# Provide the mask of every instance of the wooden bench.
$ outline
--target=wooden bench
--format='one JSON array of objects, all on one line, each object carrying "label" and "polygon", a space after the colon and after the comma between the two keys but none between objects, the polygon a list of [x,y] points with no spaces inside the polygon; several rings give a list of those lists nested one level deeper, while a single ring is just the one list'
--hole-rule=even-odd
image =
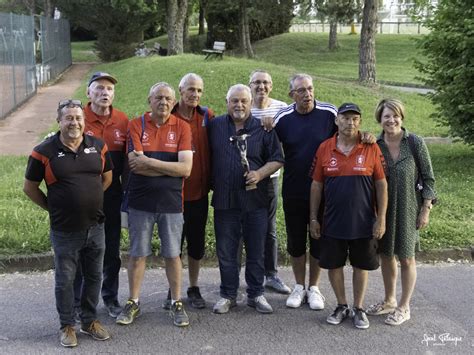
[{"label": "wooden bench", "polygon": [[214,56],[214,57],[222,59],[225,49],[225,42],[223,42],[215,41],[213,45],[213,49],[206,49],[202,50],[206,55],[205,60]]}]

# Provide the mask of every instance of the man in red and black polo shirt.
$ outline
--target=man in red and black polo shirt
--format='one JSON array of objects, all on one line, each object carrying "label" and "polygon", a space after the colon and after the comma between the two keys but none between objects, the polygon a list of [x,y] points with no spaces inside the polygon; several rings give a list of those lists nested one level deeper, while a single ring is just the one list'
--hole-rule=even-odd
[{"label": "man in red and black polo shirt", "polygon": [[[102,139],[107,144],[114,166],[112,184],[104,194],[104,203],[106,248],[104,256],[102,293],[102,298],[110,316],[115,318],[122,311],[118,301],[119,273],[121,265],[120,252],[121,225],[120,220],[120,209],[122,194],[122,187],[121,180],[126,159],[126,140],[128,121],[126,114],[116,109],[112,105],[114,101],[116,78],[105,72],[96,72],[90,78],[86,92],[87,96],[90,100],[84,109],[85,117],[85,127],[84,131],[86,135]],[[82,279],[79,274],[75,284],[76,303],[80,298]]]},{"label": "man in red and black polo shirt", "polygon": [[[379,266],[376,251],[377,240],[381,238],[385,231],[385,217],[387,206],[387,186],[383,166],[384,162],[382,153],[377,145],[362,144],[359,129],[361,118],[360,107],[351,103],[347,103],[339,107],[335,122],[338,127],[338,133],[321,144],[317,151],[313,164],[314,168],[310,202],[310,231],[313,238],[320,239],[321,250],[320,255],[320,266],[329,270],[328,275],[338,303],[336,310],[326,319],[329,324],[339,324],[351,313],[354,326],[360,329],[368,329],[369,322],[363,308],[363,304],[368,278],[368,270],[375,270]],[[350,310],[346,300],[343,269],[348,255],[353,269],[353,281],[354,307]],[[324,203],[323,226],[319,224],[317,216],[324,192]]]},{"label": "man in red and black polo shirt", "polygon": [[183,180],[190,175],[192,166],[191,130],[189,124],[170,113],[176,102],[174,90],[168,83],[160,82],[151,87],[148,99],[152,111],[131,121],[129,125],[128,148],[128,156],[131,173],[129,181],[129,216],[130,258],[128,270],[130,296],[122,312],[117,318],[117,324],[131,324],[140,313],[139,300],[140,290],[145,271],[146,257],[152,253],[151,246],[154,225],[157,224],[161,245],[161,254],[165,260],[166,273],[172,298],[170,313],[176,326],[187,326],[190,322],[180,299],[181,289],[182,266],[180,256],[181,238],[183,223]]},{"label": "man in red and black polo shirt", "polygon": [[[207,131],[208,122],[214,117],[213,111],[205,107],[199,105],[203,90],[203,80],[199,75],[192,73],[187,73],[181,80],[179,84],[180,99],[173,109],[172,113],[189,124],[192,132],[193,152],[193,166],[190,177],[184,180],[184,221],[181,250],[186,239],[188,259],[189,287],[187,293],[189,303],[195,308],[204,308],[206,304],[201,295],[198,285],[198,281],[200,266],[200,261],[205,255],[205,231],[208,215],[208,195],[210,188],[210,160]],[[171,295],[168,291],[168,297],[162,306],[166,309],[170,309]]]},{"label": "man in red and black polo shirt", "polygon": [[[33,202],[49,212],[51,227],[50,237],[53,245],[55,262],[55,284],[56,306],[59,315],[61,327],[61,344],[66,347],[75,347],[77,343],[74,326],[74,294],[73,285],[77,267],[81,265],[84,277],[81,299],[81,332],[90,335],[97,340],[105,340],[109,338],[109,334],[100,324],[97,319],[96,308],[100,293],[105,245],[103,203],[103,192],[111,184],[113,164],[106,145],[103,141],[83,134],[85,122],[81,102],[77,100],[65,100],[59,103],[58,114],[59,132],[35,147],[29,159],[25,176],[24,191]],[[44,179],[47,189],[47,196],[39,187]]]}]

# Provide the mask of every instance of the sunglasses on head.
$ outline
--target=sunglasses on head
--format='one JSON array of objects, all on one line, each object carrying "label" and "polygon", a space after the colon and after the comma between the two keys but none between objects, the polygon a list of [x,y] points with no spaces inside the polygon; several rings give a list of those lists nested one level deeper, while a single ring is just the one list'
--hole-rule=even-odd
[{"label": "sunglasses on head", "polygon": [[58,109],[62,109],[62,108],[71,106],[72,107],[78,107],[82,108],[82,103],[80,100],[72,99],[67,99],[59,102],[58,107]]}]

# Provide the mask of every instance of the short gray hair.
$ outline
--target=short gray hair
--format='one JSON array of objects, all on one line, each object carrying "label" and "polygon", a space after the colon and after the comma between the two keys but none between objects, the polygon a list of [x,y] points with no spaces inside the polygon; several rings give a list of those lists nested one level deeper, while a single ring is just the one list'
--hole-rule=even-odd
[{"label": "short gray hair", "polygon": [[174,97],[175,99],[176,97],[176,96],[174,88],[169,84],[165,82],[160,82],[156,83],[150,88],[148,96],[148,100],[152,96],[155,90],[160,87],[166,87],[170,89],[171,90]]},{"label": "short gray hair", "polygon": [[249,84],[251,84],[253,76],[258,73],[260,73],[267,74],[270,78],[272,80],[270,73],[268,71],[261,69],[256,69],[252,71],[249,76]]},{"label": "short gray hair", "polygon": [[186,86],[187,83],[192,80],[195,80],[200,81],[203,85],[204,83],[202,77],[194,73],[186,73],[188,74],[184,75],[180,81],[178,88],[179,89],[180,89]]},{"label": "short gray hair", "polygon": [[290,79],[289,86],[289,90],[292,91],[294,90],[294,84],[296,80],[304,79],[308,79],[312,81],[310,82],[313,82],[313,77],[308,74],[302,73],[298,73],[300,74],[296,74]]},{"label": "short gray hair", "polygon": [[230,87],[227,93],[226,97],[226,101],[229,102],[230,97],[233,91],[238,90],[243,90],[247,92],[250,98],[252,98],[251,92],[250,88],[246,85],[239,83],[240,84],[236,84]]}]

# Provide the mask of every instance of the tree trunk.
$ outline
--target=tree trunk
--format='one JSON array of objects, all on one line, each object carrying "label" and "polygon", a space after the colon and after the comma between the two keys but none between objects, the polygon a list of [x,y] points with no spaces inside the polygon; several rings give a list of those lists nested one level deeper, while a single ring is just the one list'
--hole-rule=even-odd
[{"label": "tree trunk", "polygon": [[375,36],[377,28],[377,16],[378,0],[365,0],[364,3],[363,17],[360,41],[359,46],[359,80],[361,83],[372,84],[376,83],[376,65],[375,42]]},{"label": "tree trunk", "polygon": [[333,20],[330,21],[329,43],[329,50],[336,50],[340,47],[339,46],[337,38],[337,21],[333,19]]},{"label": "tree trunk", "polygon": [[187,14],[187,10],[188,0],[167,0],[168,30],[168,55],[175,55],[183,53],[183,39],[185,21]]},{"label": "tree trunk", "polygon": [[43,2],[44,12],[44,16],[49,18],[53,17],[53,13],[54,9],[51,3],[51,0],[44,0]]},{"label": "tree trunk", "polygon": [[240,46],[241,52],[249,58],[254,58],[255,56],[251,45],[248,19],[247,10],[247,0],[240,0],[239,5],[239,10],[240,14],[239,18],[240,40]]},{"label": "tree trunk", "polygon": [[205,32],[205,14],[207,2],[207,0],[200,0],[199,3],[199,24],[198,35],[203,35]]}]

